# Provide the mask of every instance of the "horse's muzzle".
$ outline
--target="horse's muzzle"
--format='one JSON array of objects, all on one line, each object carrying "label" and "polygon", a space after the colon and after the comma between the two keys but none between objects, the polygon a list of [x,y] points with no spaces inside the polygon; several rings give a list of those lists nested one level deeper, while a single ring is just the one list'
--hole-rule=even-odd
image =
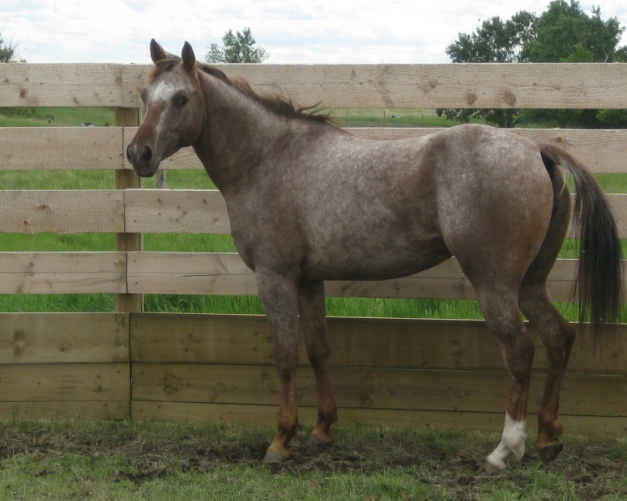
[{"label": "horse's muzzle", "polygon": [[160,163],[155,161],[154,154],[152,148],[146,145],[139,151],[135,143],[131,143],[127,148],[126,152],[128,161],[132,164],[133,171],[140,177],[152,177],[156,172]]}]

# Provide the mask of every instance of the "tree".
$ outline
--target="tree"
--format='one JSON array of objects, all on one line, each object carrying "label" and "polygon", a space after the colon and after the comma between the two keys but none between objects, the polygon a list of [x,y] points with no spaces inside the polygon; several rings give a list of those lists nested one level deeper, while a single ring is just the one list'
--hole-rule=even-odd
[{"label": "tree", "polygon": [[581,8],[577,1],[571,0],[570,4],[563,0],[555,0],[549,4],[548,8],[537,21],[535,27],[536,36],[527,47],[528,60],[532,62],[615,62],[617,58],[617,46],[624,31],[617,18],[612,18],[606,21],[602,21],[600,7],[592,8],[592,16],[588,16]]},{"label": "tree", "polygon": [[459,40],[447,47],[446,52],[454,63],[463,62],[483,63],[492,62],[507,63],[522,62],[523,58],[522,53],[534,35],[533,26],[537,19],[535,15],[524,10],[516,14],[508,21],[504,22],[498,17],[493,17],[483,22],[480,28],[471,34],[459,34]]},{"label": "tree", "polygon": [[[460,34],[458,40],[445,49],[452,62],[509,62],[514,63],[539,62],[627,62],[627,47],[617,47],[624,29],[616,18],[602,20],[600,8],[593,8],[591,17],[583,11],[577,1],[554,0],[540,16],[523,11],[519,12],[506,22],[497,17],[487,20],[472,34]],[[511,127],[524,122],[544,123],[553,126],[575,126],[598,127],[627,122],[627,112],[610,113],[597,110],[525,110],[509,109],[459,110],[437,110],[438,114],[462,122],[468,122],[472,118],[483,118],[489,123],[503,127]]]},{"label": "tree", "polygon": [[218,44],[212,43],[209,51],[206,55],[206,61],[210,63],[260,63],[267,59],[269,55],[263,47],[259,46],[255,47],[256,42],[251,33],[250,28],[246,28],[240,33],[239,31],[235,34],[229,29],[222,38],[223,46],[218,46]]},{"label": "tree", "polygon": [[17,44],[13,44],[12,42],[6,43],[0,33],[0,63],[19,62],[26,62],[22,59],[17,59]]}]

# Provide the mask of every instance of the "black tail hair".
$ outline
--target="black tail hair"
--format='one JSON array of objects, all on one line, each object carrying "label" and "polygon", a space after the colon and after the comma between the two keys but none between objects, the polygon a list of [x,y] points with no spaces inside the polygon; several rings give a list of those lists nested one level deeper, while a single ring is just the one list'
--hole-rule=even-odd
[{"label": "black tail hair", "polygon": [[542,144],[539,149],[546,165],[560,165],[572,174],[575,184],[576,196],[573,211],[575,227],[579,228],[580,242],[579,265],[576,280],[576,288],[579,307],[579,323],[591,322],[595,346],[601,347],[602,335],[609,330],[610,325],[620,323],[620,313],[623,296],[623,253],[616,223],[605,196],[598,182],[588,170],[576,159],[560,148],[552,145]]}]

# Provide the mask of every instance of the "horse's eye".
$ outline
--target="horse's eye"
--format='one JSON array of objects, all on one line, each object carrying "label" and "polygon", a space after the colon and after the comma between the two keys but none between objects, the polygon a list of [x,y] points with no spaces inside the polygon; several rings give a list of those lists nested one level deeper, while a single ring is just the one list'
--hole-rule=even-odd
[{"label": "horse's eye", "polygon": [[185,106],[188,102],[188,98],[187,97],[183,95],[179,95],[174,98],[174,104],[177,108],[181,108]]}]

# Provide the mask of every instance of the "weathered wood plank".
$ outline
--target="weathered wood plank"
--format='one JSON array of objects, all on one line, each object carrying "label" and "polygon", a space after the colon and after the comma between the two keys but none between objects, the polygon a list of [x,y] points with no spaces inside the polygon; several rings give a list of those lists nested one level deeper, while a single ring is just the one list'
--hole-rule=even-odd
[{"label": "weathered wood plank", "polygon": [[96,401],[62,401],[40,402],[0,402],[0,419],[13,421],[20,420],[67,418],[97,419],[116,420],[130,418],[130,406],[127,400],[120,401],[106,401],[102,402]]},{"label": "weathered wood plank", "polygon": [[[134,400],[131,404],[131,419],[151,419],[208,424],[235,423],[257,427],[275,428],[277,416],[277,406],[211,404],[203,403],[151,402]],[[357,423],[375,426],[387,426],[391,425],[410,426],[414,429],[424,427],[443,429],[477,430],[496,433],[502,430],[504,413],[421,411],[408,411],[373,409],[340,409],[340,426],[347,423]],[[627,434],[627,418],[622,417],[572,416],[561,414],[560,419],[567,432],[590,436],[599,436],[607,434],[614,436]],[[300,422],[312,425],[316,419],[316,408],[302,407],[299,410]],[[536,415],[530,414],[527,419],[531,429],[535,429]]]},{"label": "weathered wood plank", "polygon": [[11,252],[0,254],[0,293],[60,294],[65,293],[117,293],[126,292],[126,254],[121,252],[61,252],[39,253]]},{"label": "weathered wood plank", "polygon": [[155,233],[230,233],[230,225],[225,202],[221,194],[216,190],[125,190],[125,207],[126,229],[130,232]]},{"label": "weathered wood plank", "polygon": [[[509,376],[504,372],[435,371],[397,369],[335,368],[330,369],[337,403],[340,408],[375,408],[382,409],[496,412],[504,408],[507,397]],[[133,379],[133,398],[137,400],[266,405],[277,403],[279,387],[278,377],[274,368],[263,366],[242,366],[203,364],[135,364],[132,369]],[[560,409],[565,414],[627,417],[627,406],[617,406],[616,402],[627,402],[627,379],[623,376],[606,377],[570,375],[565,380]],[[297,392],[299,405],[313,406],[317,404],[316,385],[312,369],[303,367],[298,371]],[[530,410],[536,412],[546,376],[537,374],[532,376]],[[605,395],[614,395],[611,400]]]},{"label": "weathered wood plank", "polygon": [[[15,233],[34,233],[45,232],[68,233],[100,232],[159,233],[207,233],[230,234],[230,224],[224,199],[217,190],[155,190],[127,189],[123,190],[0,190],[0,210],[5,216],[0,222],[0,232]],[[627,237],[627,194],[609,194],[608,200],[613,209],[621,236]]]},{"label": "weathered wood plank", "polygon": [[14,190],[8,191],[0,190],[0,232],[13,233],[33,233],[50,232],[57,233],[120,232],[124,231],[124,192],[113,190]]},{"label": "weathered wood plank", "polygon": [[[130,252],[128,259],[128,286],[130,292],[147,293],[200,294],[221,295],[256,295],[256,285],[254,276],[236,253],[192,253]],[[435,267],[417,274],[398,279],[366,282],[346,281],[330,281],[325,284],[327,296],[410,298],[459,299],[477,299],[474,290],[453,258]],[[555,301],[569,301],[572,296],[571,292],[577,260],[558,260],[549,278],[549,289]]]},{"label": "weathered wood plank", "polygon": [[[133,232],[125,228],[122,233],[116,234],[115,250],[124,252],[133,251],[139,251],[143,250],[143,234]],[[116,295],[116,311],[129,312],[138,312],[143,310],[143,296],[140,294],[129,294],[127,290],[122,293]],[[115,187],[118,190],[135,189],[142,187],[142,178],[134,174],[133,170],[120,170],[115,172]],[[140,116],[139,109],[120,107],[116,107],[114,111],[116,125],[124,127],[129,126],[138,126],[140,122]]]},{"label": "weathered wood plank", "polygon": [[[230,233],[230,224],[225,202],[221,194],[216,190],[125,190],[125,210],[126,230],[147,233],[209,233],[226,234]],[[607,198],[614,212],[619,232],[622,237],[627,237],[627,194],[609,194]],[[578,236],[573,230],[569,236]]]},{"label": "weathered wood plank", "polygon": [[[282,90],[303,105],[321,102],[330,107],[353,108],[437,108],[441,107],[476,108],[626,108],[627,102],[623,91],[627,68],[620,64],[561,64],[465,64],[417,65],[222,65],[222,69],[231,76],[238,75],[248,79],[255,89],[262,92]],[[3,69],[3,84],[0,96],[3,106],[92,106],[141,107],[140,91],[152,66],[105,64],[7,64]]]},{"label": "weathered wood plank", "polygon": [[0,394],[3,402],[34,402],[57,401],[130,401],[130,365],[125,363],[89,364],[80,364],[0,364]]},{"label": "weathered wood plank", "polygon": [[124,66],[119,64],[34,64],[12,63],[3,67],[2,77],[3,81],[0,94],[0,101],[5,107],[36,106],[58,107],[77,106],[122,106],[123,73]]},{"label": "weathered wood plank", "polygon": [[[219,67],[230,76],[241,76],[249,80],[255,90],[262,92],[283,91],[300,105],[310,105],[321,102],[327,107],[348,108],[616,108],[627,108],[627,98],[624,92],[624,83],[627,79],[627,66],[619,64],[560,64],[503,64],[373,65],[223,65]],[[140,107],[139,90],[143,85],[151,66],[137,66],[125,67],[124,82],[125,106]]]},{"label": "weathered wood plank", "polygon": [[124,314],[104,313],[0,313],[0,363],[8,364],[23,363],[88,363],[129,362],[129,316]]},{"label": "weathered wood plank", "polygon": [[111,170],[122,169],[126,159],[123,150],[123,129],[119,127],[40,127],[36,128],[19,127],[17,128],[0,128],[0,170]]},{"label": "weathered wood plank", "polygon": [[[237,254],[223,253],[187,253],[129,252],[128,257],[128,286],[129,292],[145,293],[162,293],[187,294],[191,289],[203,294],[221,294],[252,295],[256,294],[256,286],[254,277]],[[165,257],[169,255],[175,257],[171,261]]]},{"label": "weathered wood plank", "polygon": [[[576,157],[593,173],[625,173],[624,159],[627,155],[627,130],[596,130],[574,129],[533,129],[517,128],[510,131],[539,143],[550,143],[561,147]],[[381,140],[391,140],[425,136],[437,132],[442,129],[411,127],[400,128],[390,127],[364,127],[360,128],[347,128],[351,133],[358,137]],[[172,161],[177,161],[175,156]]]},{"label": "weathered wood plank", "polygon": [[[393,319],[383,318],[347,318],[329,317],[328,322],[328,335],[331,351],[329,363],[334,367],[412,368],[430,370],[465,370],[498,371],[504,368],[497,341],[482,320]],[[253,315],[143,314],[131,315],[131,361],[149,363],[193,363],[273,365],[271,332],[266,317]],[[571,355],[568,372],[613,375],[627,375],[627,326],[621,326],[621,334],[614,345],[592,358],[592,337],[588,332],[580,333]],[[535,371],[544,371],[549,367],[545,349],[535,329],[528,330],[537,348],[534,364]],[[301,336],[299,359],[304,367],[308,362]]]},{"label": "weathered wood plank", "polygon": [[[573,129],[511,129],[512,132],[535,141],[550,143],[560,146],[580,160],[586,167],[594,173],[624,173],[624,159],[627,155],[627,130],[595,130]],[[359,128],[346,128],[346,130],[358,137],[379,140],[390,140],[422,137],[443,130],[438,128],[405,127],[401,128],[389,127],[363,127]],[[184,148],[161,164],[163,169],[205,169],[191,148]],[[124,133],[124,144],[128,144],[136,132],[136,128],[125,128]],[[130,169],[130,165],[123,166]]]}]

